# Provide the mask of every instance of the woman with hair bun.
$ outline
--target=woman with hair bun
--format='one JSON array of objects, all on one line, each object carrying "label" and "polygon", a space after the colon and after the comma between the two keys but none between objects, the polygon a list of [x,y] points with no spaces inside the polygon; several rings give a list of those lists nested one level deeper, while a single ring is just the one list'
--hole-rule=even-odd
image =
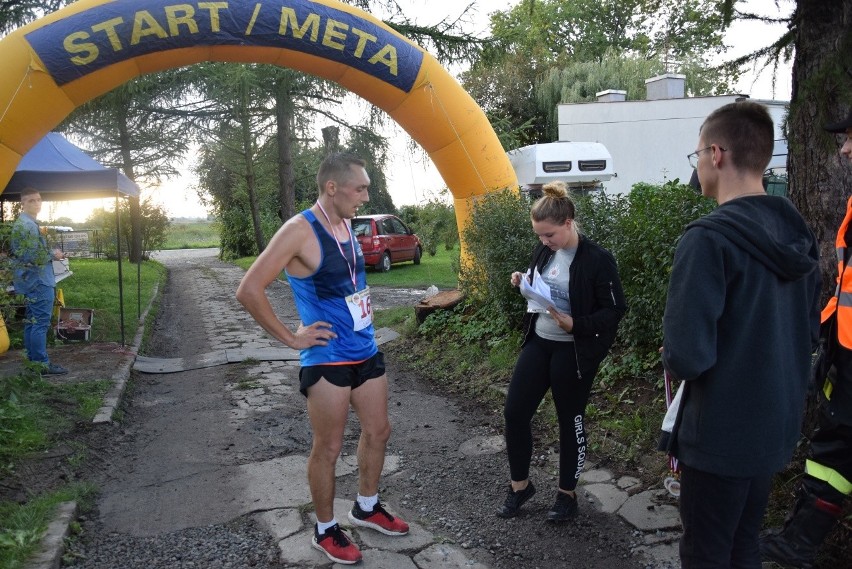
[{"label": "woman with hair bun", "polygon": [[506,441],[511,479],[507,495],[496,515],[505,518],[517,517],[521,506],[535,494],[536,490],[529,476],[533,445],[531,423],[534,414],[549,389],[556,407],[560,433],[559,483],[555,503],[547,514],[548,522],[564,522],[577,513],[576,486],[584,465],[588,446],[584,423],[584,415],[592,384],[601,362],[607,354],[615,338],[619,321],[627,310],[615,260],[611,253],[582,235],[575,219],[575,205],[562,181],[543,186],[543,195],[531,208],[532,229],[541,241],[534,250],[528,272],[512,272],[511,285],[519,287],[523,278],[532,286],[534,279],[540,279],[550,290],[550,304],[544,308],[531,303],[524,318],[524,334],[522,348],[511,379],[504,409]]}]

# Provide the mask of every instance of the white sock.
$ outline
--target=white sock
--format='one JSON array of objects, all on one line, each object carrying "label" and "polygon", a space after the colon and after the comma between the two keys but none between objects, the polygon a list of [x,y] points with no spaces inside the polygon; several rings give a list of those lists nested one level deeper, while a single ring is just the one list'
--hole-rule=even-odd
[{"label": "white sock", "polygon": [[373,496],[365,497],[359,494],[357,496],[357,501],[361,509],[365,512],[372,512],[375,506],[378,502],[378,494]]},{"label": "white sock", "polygon": [[327,522],[321,522],[317,519],[317,533],[320,535],[324,534],[329,528],[333,527],[337,523],[334,516],[331,521]]}]

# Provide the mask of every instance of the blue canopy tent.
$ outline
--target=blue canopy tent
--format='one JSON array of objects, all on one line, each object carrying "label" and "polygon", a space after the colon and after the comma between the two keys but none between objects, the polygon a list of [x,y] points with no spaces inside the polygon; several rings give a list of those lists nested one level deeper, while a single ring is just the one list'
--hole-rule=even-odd
[{"label": "blue canopy tent", "polygon": [[117,169],[106,168],[58,133],[52,132],[48,134],[23,156],[14,174],[0,196],[1,199],[19,201],[22,188],[31,187],[38,189],[45,201],[63,201],[114,196],[139,196],[140,192],[137,185]]},{"label": "blue canopy tent", "polygon": [[[120,226],[118,201],[120,197],[140,196],[139,186],[118,170],[105,167],[58,133],[50,132],[23,156],[7,186],[0,193],[0,201],[19,201],[21,190],[31,186],[39,191],[44,201],[65,201],[95,198],[116,197],[116,225],[121,326],[121,342],[125,345],[122,264],[120,241]],[[137,288],[139,285],[139,275],[137,270]]]}]

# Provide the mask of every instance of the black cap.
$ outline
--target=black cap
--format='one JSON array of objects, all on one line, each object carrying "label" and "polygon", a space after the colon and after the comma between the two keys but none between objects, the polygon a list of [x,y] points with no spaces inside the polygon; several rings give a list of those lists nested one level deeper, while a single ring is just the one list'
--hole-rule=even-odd
[{"label": "black cap", "polygon": [[845,120],[839,122],[826,125],[824,128],[826,131],[834,133],[844,133],[847,129],[852,128],[852,109]]}]

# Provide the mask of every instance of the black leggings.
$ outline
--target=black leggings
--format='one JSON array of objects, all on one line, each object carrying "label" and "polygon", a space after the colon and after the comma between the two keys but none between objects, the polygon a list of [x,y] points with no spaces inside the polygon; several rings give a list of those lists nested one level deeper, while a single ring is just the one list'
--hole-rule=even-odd
[{"label": "black leggings", "polygon": [[589,377],[578,378],[575,347],[573,342],[558,342],[543,339],[534,334],[523,348],[517,361],[509,387],[504,409],[505,433],[511,478],[514,482],[528,479],[533,446],[531,421],[539,405],[550,388],[557,412],[560,431],[560,465],[559,488],[568,491],[574,490],[585,463],[587,444],[584,422],[584,415],[595,371],[585,373]]}]

